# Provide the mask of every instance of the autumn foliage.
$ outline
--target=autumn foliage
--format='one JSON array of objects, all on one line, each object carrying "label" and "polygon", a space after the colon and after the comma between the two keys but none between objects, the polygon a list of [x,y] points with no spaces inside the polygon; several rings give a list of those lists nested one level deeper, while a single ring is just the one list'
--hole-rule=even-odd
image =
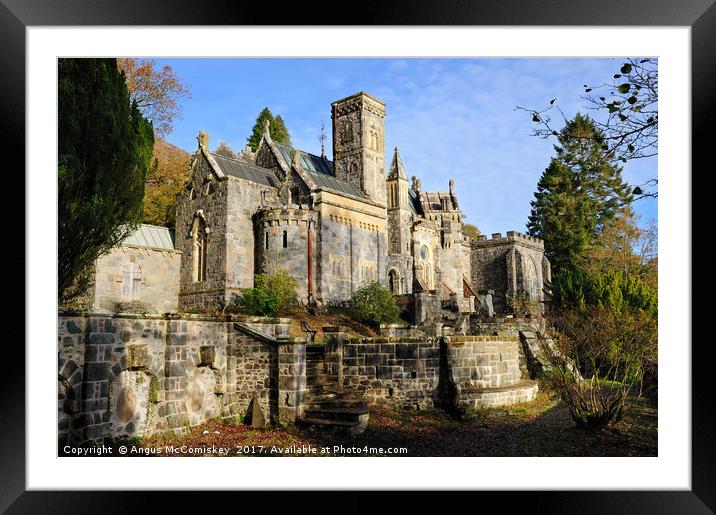
[{"label": "autumn foliage", "polygon": [[181,81],[172,68],[167,65],[157,69],[155,60],[142,60],[135,58],[117,58],[117,65],[124,72],[127,87],[133,101],[135,101],[142,114],[153,123],[155,134],[165,136],[171,132],[174,119],[181,115],[182,107],[179,100],[185,97],[190,97],[190,90],[188,85]]},{"label": "autumn foliage", "polygon": [[144,206],[144,223],[170,227],[174,226],[177,197],[188,177],[191,155],[182,149],[171,144],[158,136],[155,141],[152,164],[148,172],[145,189]]}]

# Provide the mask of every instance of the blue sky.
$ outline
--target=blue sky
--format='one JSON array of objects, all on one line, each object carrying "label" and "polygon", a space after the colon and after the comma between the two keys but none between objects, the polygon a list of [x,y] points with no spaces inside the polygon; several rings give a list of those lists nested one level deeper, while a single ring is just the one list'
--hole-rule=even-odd
[{"label": "blue sky", "polygon": [[[527,113],[515,110],[515,106],[544,107],[554,97],[568,117],[585,110],[582,85],[607,82],[621,65],[621,59],[488,58],[470,59],[359,59],[347,58],[263,59],[157,59],[158,64],[169,64],[192,89],[192,98],[183,100],[184,111],[167,140],[193,153],[199,129],[208,132],[212,149],[225,140],[237,151],[244,147],[258,113],[264,106],[284,118],[295,147],[320,155],[319,133],[322,122],[331,138],[330,102],[363,90],[386,103],[386,161],[389,165],[396,144],[408,174],[421,177],[423,190],[447,191],[449,178],[454,177],[461,206],[469,222],[478,226],[483,233],[524,231],[538,179],[553,155],[553,143],[530,135],[533,125]],[[629,184],[640,184],[657,175],[656,157],[628,162],[622,172]],[[657,218],[657,200],[644,198],[633,205],[643,225]],[[331,157],[331,139],[326,142],[327,155]]]}]

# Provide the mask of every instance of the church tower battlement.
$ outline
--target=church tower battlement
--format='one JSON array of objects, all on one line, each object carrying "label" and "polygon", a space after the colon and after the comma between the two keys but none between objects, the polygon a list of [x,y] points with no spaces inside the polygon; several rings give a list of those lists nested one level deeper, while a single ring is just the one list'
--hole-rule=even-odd
[{"label": "church tower battlement", "polygon": [[385,151],[384,136],[385,122],[385,104],[363,92],[358,93],[332,103],[333,145],[335,176],[352,184],[361,189],[370,200],[380,204],[386,204]]}]

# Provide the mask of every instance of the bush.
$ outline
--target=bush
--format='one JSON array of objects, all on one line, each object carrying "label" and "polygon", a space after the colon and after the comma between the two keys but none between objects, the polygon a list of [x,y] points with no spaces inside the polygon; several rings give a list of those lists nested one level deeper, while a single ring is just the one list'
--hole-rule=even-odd
[{"label": "bush", "polygon": [[581,309],[588,305],[594,305],[608,308],[615,312],[619,312],[625,309],[634,308],[642,310],[651,316],[656,316],[658,306],[656,290],[645,285],[640,278],[622,270],[612,270],[594,275],[589,274],[580,269],[564,269],[555,276],[551,285],[551,294],[552,306]]},{"label": "bush", "polygon": [[228,311],[244,313],[248,315],[273,316],[287,311],[297,305],[297,283],[295,279],[282,269],[274,274],[256,274],[254,280],[254,288],[244,290],[241,294],[234,295]]},{"label": "bush", "polygon": [[507,302],[516,316],[526,316],[535,317],[540,315],[539,303],[530,299],[529,295],[523,289],[516,294],[510,295],[509,293],[507,297]]},{"label": "bush", "polygon": [[399,320],[400,310],[391,291],[387,288],[376,282],[372,282],[363,286],[354,292],[348,304],[348,315],[355,320],[379,328],[380,324],[395,322]]},{"label": "bush", "polygon": [[[656,318],[639,309],[627,308],[617,311],[601,306],[588,306],[578,310],[564,310],[551,318],[556,352],[546,353],[550,362],[549,371],[546,375],[546,381],[568,405],[572,417],[578,427],[600,430],[621,419],[627,397],[636,385],[641,386],[645,375],[655,374],[657,359],[657,327]],[[574,364],[584,377],[572,373]]]}]

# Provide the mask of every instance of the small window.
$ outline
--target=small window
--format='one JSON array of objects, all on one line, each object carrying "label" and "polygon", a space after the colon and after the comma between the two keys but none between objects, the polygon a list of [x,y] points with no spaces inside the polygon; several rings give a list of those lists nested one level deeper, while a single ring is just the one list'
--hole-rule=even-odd
[{"label": "small window", "polygon": [[269,248],[269,234],[267,231],[265,234],[265,249],[268,250]]},{"label": "small window", "polygon": [[421,246],[419,251],[419,255],[422,260],[427,260],[428,258],[429,253],[428,248],[424,245],[422,246]]},{"label": "small window", "polygon": [[285,229],[283,232],[283,248],[287,248],[287,242],[288,244],[287,236],[287,232]]}]

